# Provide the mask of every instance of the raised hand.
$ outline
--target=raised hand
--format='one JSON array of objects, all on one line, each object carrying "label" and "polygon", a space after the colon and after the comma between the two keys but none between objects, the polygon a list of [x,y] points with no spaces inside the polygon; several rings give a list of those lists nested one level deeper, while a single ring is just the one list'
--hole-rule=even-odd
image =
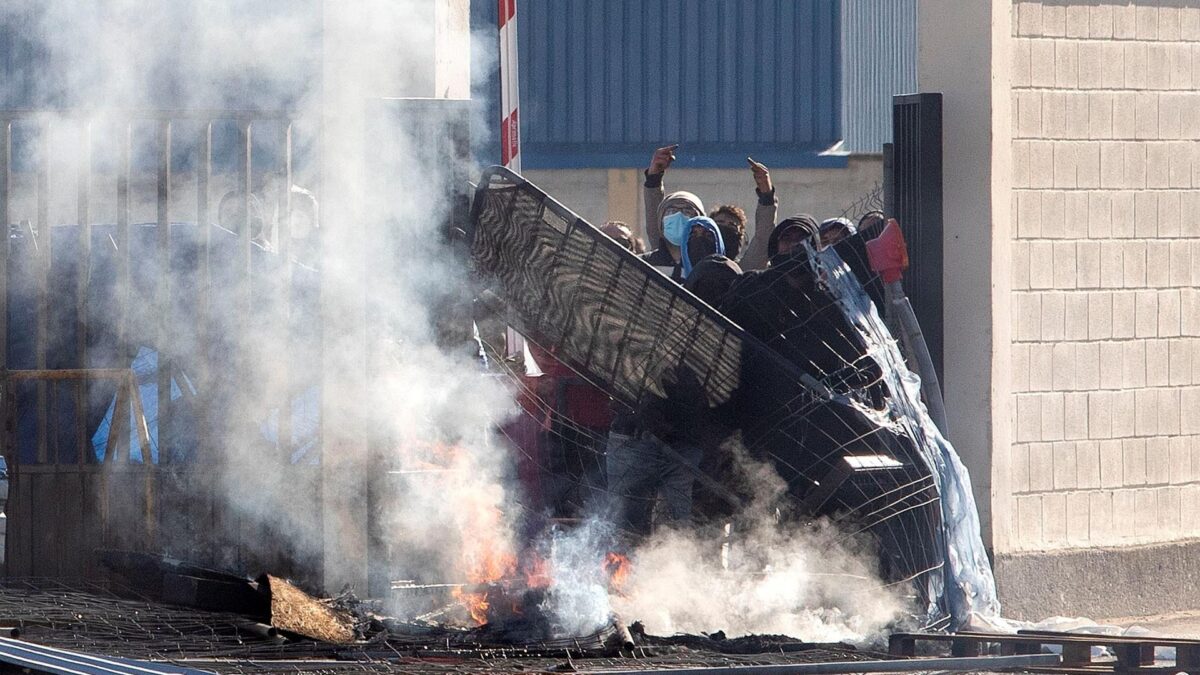
[{"label": "raised hand", "polygon": [[679,147],[678,143],[656,149],[653,155],[647,171],[650,174],[664,174],[676,158],[674,151]]}]

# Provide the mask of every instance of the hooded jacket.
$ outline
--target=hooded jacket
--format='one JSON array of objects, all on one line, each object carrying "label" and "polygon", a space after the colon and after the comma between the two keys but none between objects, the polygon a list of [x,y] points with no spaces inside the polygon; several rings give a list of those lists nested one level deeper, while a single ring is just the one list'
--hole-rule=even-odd
[{"label": "hooded jacket", "polygon": [[[663,237],[661,223],[664,211],[671,206],[680,206],[687,205],[696,209],[700,215],[704,215],[704,206],[700,199],[692,193],[684,191],[678,191],[669,195],[656,206],[657,240],[657,248],[643,255],[643,259],[678,283],[682,281],[683,273],[681,264],[676,262]],[[655,236],[648,227],[648,236]]]},{"label": "hooded jacket", "polygon": [[779,241],[783,233],[792,228],[803,228],[812,240],[812,244],[815,248],[819,247],[819,227],[815,218],[807,214],[797,214],[781,221],[774,227],[769,237],[767,249],[768,259],[774,259],[779,253]]}]

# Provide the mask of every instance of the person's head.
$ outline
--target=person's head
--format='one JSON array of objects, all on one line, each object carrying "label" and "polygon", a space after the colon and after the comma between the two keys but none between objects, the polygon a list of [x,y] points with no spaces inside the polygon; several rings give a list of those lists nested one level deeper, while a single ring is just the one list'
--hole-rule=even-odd
[{"label": "person's head", "polygon": [[662,226],[663,235],[669,244],[676,246],[681,246],[685,235],[690,231],[687,226],[687,221],[692,218],[702,216],[705,212],[703,204],[697,196],[692,193],[684,191],[670,193],[660,204],[657,213],[658,219]]},{"label": "person's head", "polygon": [[772,260],[779,256],[789,256],[807,239],[815,248],[818,244],[819,226],[813,217],[807,214],[797,214],[782,221],[775,226],[768,241],[768,255]]},{"label": "person's head", "polygon": [[724,254],[724,246],[721,232],[713,220],[704,216],[699,216],[689,220],[687,224],[688,232],[685,244],[682,248],[681,262],[685,277],[689,275],[693,266],[705,257],[715,254]]},{"label": "person's head", "polygon": [[742,247],[745,243],[745,237],[747,218],[744,210],[737,206],[728,204],[717,206],[708,216],[714,221],[720,230],[726,247],[726,256],[733,260],[739,259]]},{"label": "person's head", "polygon": [[716,307],[742,275],[742,271],[736,262],[724,256],[718,255],[710,255],[697,262],[684,283],[685,288],[710,305]]},{"label": "person's head", "polygon": [[600,230],[605,234],[635,254],[640,254],[645,252],[645,248],[640,238],[634,235],[626,223],[619,221],[608,221],[601,226]]},{"label": "person's head", "polygon": [[835,245],[838,242],[847,237],[857,233],[857,229],[854,223],[843,217],[826,219],[820,226],[820,241],[823,248]]},{"label": "person's head", "polygon": [[878,232],[870,232],[871,228],[881,228],[886,224],[887,218],[883,211],[879,210],[872,210],[861,216],[858,222],[857,231],[862,233],[866,236],[871,237],[876,236]]}]

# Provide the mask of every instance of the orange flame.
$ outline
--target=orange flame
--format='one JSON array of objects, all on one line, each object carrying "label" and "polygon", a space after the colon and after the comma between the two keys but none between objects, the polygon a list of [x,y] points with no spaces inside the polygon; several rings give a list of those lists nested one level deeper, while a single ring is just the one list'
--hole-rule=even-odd
[{"label": "orange flame", "polygon": [[619,594],[622,594],[632,569],[632,564],[628,557],[622,554],[614,552],[609,552],[606,556],[603,565],[604,570],[608,577],[609,581],[610,590]]}]

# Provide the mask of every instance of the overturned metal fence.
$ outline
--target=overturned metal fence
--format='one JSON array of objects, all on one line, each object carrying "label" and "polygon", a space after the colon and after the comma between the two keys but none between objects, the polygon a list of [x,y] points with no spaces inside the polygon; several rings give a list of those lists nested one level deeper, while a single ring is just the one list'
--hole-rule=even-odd
[{"label": "overturned metal fence", "polygon": [[[315,437],[297,440],[293,424],[297,393],[318,384],[295,371],[319,349],[319,331],[300,329],[298,316],[315,316],[319,293],[315,270],[296,262],[291,234],[294,121],[285,113],[213,110],[105,112],[0,111],[0,216],[7,229],[0,265],[0,373],[3,377],[4,454],[9,466],[7,573],[11,576],[93,576],[100,572],[94,550],[104,547],[183,552],[198,560],[242,566],[249,551],[264,551],[263,533],[244,523],[211,489],[224,449],[212,445],[244,438],[257,459],[293,473],[297,487],[316,481],[314,462],[294,462],[301,441],[317,456]],[[271,364],[277,386],[257,392],[265,401],[258,411],[244,411],[236,405],[252,346],[264,337],[287,356]],[[255,197],[255,174],[269,171],[282,185],[268,233]],[[74,139],[75,176],[55,176],[54,132],[68,128]],[[241,223],[215,223],[214,166],[223,169],[230,211],[241,216]],[[97,164],[115,189],[115,219],[97,223]],[[154,221],[137,222],[135,188],[153,174]],[[58,223],[53,213],[62,185],[73,183],[74,219]],[[273,135],[268,169],[255,161],[255,136],[261,126]],[[194,199],[194,219],[172,220],[172,211]],[[263,441],[261,412],[274,410],[269,440]],[[193,194],[180,194],[180,180],[193,180]],[[18,201],[34,213],[27,220],[17,216]],[[226,134],[214,153],[214,124]],[[319,521],[320,499],[310,499],[313,520]],[[283,572],[290,557],[281,551],[275,569]]]}]

